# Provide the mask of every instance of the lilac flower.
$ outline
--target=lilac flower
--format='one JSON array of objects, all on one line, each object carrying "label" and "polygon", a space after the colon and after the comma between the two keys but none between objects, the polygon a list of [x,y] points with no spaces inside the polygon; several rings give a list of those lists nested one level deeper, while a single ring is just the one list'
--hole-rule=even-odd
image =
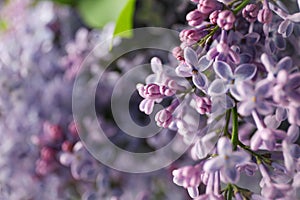
[{"label": "lilac flower", "polygon": [[261,60],[265,67],[268,73],[268,77],[271,81],[272,80],[276,77],[280,70],[284,70],[288,71],[291,70],[292,66],[292,60],[291,58],[287,56],[283,58],[279,61],[276,64],[273,58],[265,53],[264,52],[261,56]]},{"label": "lilac flower", "polygon": [[225,182],[233,183],[237,183],[239,179],[239,174],[236,168],[237,166],[247,162],[250,161],[250,156],[246,153],[242,151],[238,151],[234,152],[232,150],[232,146],[230,142],[227,138],[223,137],[224,138],[220,138],[218,142],[217,147],[218,156],[207,161],[205,163],[203,167],[204,171],[208,172],[212,172],[219,171],[223,177]]},{"label": "lilac flower", "polygon": [[278,33],[282,34],[284,38],[288,37],[292,34],[294,27],[294,23],[299,23],[300,21],[300,12],[292,14],[292,15],[289,14],[284,11],[271,3],[269,3],[270,9],[272,9],[277,15],[283,19],[283,20],[279,25],[278,29]]},{"label": "lilac flower", "polygon": [[184,49],[184,54],[185,62],[179,65],[176,69],[176,71],[179,76],[188,77],[192,76],[192,79],[195,86],[202,90],[206,88],[208,83],[208,81],[206,75],[202,73],[204,71],[209,68],[212,63],[212,61],[208,61],[205,56],[201,57],[198,61],[197,53],[192,49],[188,47]]},{"label": "lilac flower", "polygon": [[209,87],[208,92],[208,94],[213,95],[220,95],[225,93],[230,89],[241,83],[241,81],[246,81],[252,79],[256,73],[257,70],[255,65],[253,64],[243,64],[238,66],[233,73],[231,67],[226,63],[222,61],[215,61],[213,67],[214,65],[214,69],[215,73],[222,79],[217,79],[213,81]]},{"label": "lilac flower", "polygon": [[158,126],[161,127],[167,128],[171,123],[173,119],[173,117],[172,115],[174,111],[177,107],[179,105],[179,101],[177,100],[175,100],[170,106],[165,109],[163,109],[156,114],[155,116],[155,120]]},{"label": "lilac flower", "polygon": [[214,60],[212,59],[224,61],[226,62],[227,60],[236,64],[237,64],[240,62],[240,58],[238,54],[229,46],[227,39],[227,34],[223,29],[220,41],[216,46],[210,49],[207,53],[207,59],[210,60]]},{"label": "lilac flower", "polygon": [[173,176],[173,181],[174,183],[187,189],[189,194],[192,198],[197,198],[195,197],[199,196],[198,186],[200,185],[201,181],[201,176],[203,176],[202,166],[203,165],[199,164],[195,166],[186,166],[182,168],[177,169],[172,172]]},{"label": "lilac flower", "polygon": [[258,82],[255,87],[251,84],[248,82],[243,82],[236,87],[237,91],[237,93],[232,93],[232,94],[235,98],[241,102],[241,103],[238,108],[238,112],[242,115],[245,116],[249,116],[253,110],[257,110],[260,114],[264,115],[271,114],[273,111],[273,107],[266,99],[270,97],[271,95],[271,90],[272,84],[267,80],[263,80],[259,82]]}]

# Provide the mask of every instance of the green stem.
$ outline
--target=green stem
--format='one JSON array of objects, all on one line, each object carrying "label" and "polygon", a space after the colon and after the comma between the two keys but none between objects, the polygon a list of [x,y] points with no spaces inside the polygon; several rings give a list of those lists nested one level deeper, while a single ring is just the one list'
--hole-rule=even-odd
[{"label": "green stem", "polygon": [[260,163],[262,161],[267,164],[270,165],[271,165],[272,161],[271,160],[267,158],[262,155],[259,154],[252,150],[247,146],[243,144],[243,143],[239,141],[238,144],[239,146],[250,153],[254,156],[256,157],[258,163]]},{"label": "green stem", "polygon": [[228,130],[229,124],[231,113],[231,109],[228,109],[226,112],[226,118],[225,116],[226,122],[224,129],[224,136],[229,137],[230,137]]},{"label": "green stem", "polygon": [[238,142],[239,144],[238,131],[238,119],[237,106],[236,106],[232,108],[232,132],[231,141],[233,146],[233,150],[236,150],[237,148]]},{"label": "green stem", "polygon": [[247,5],[249,5],[247,4],[251,1],[249,0],[244,0],[243,2],[236,7],[233,11],[233,12],[235,15]]},{"label": "green stem", "polygon": [[233,188],[231,184],[229,184],[228,187],[228,196],[227,200],[232,200],[233,196]]}]

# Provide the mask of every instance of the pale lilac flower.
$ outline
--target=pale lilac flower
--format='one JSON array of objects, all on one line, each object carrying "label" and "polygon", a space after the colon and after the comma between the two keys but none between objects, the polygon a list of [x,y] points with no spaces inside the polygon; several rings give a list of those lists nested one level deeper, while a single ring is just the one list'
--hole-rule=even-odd
[{"label": "pale lilac flower", "polygon": [[292,33],[294,29],[295,23],[299,23],[300,21],[300,12],[292,14],[289,14],[284,11],[278,7],[274,5],[271,3],[269,3],[270,9],[272,9],[277,15],[283,19],[283,20],[279,25],[278,29],[278,33],[282,34],[282,35],[284,38],[289,37]]},{"label": "pale lilac flower", "polygon": [[239,179],[239,173],[237,169],[237,165],[240,165],[249,161],[250,161],[250,157],[246,152],[242,151],[233,151],[231,142],[227,138],[223,137],[221,138],[220,138],[218,142],[217,147],[218,156],[210,159],[211,160],[206,161],[203,167],[204,171],[208,172],[212,172],[219,171],[223,177],[225,182],[233,183],[237,183]]},{"label": "pale lilac flower", "polygon": [[209,68],[212,63],[212,61],[208,61],[205,56],[201,57],[199,61],[198,58],[197,54],[192,48],[188,47],[187,46],[184,50],[184,54],[185,62],[179,65],[176,69],[176,71],[179,76],[188,77],[192,76],[192,79],[195,86],[202,90],[206,88],[208,84],[208,81],[206,76],[203,72],[207,69]]},{"label": "pale lilac flower", "polygon": [[232,94],[235,98],[241,102],[241,103],[238,108],[238,112],[242,115],[245,116],[249,116],[253,110],[257,110],[260,114],[265,115],[271,114],[272,113],[274,109],[271,103],[267,101],[267,98],[271,97],[272,85],[273,84],[269,81],[267,80],[263,80],[258,82],[255,86],[255,88],[252,83],[247,82],[243,82],[236,86],[237,92],[238,93],[232,93]]},{"label": "pale lilac flower", "polygon": [[240,62],[240,58],[237,52],[234,51],[229,45],[227,39],[227,34],[225,30],[222,30],[222,33],[221,38],[219,43],[208,51],[206,56],[208,60],[214,60],[212,59],[224,61],[226,62],[227,60],[234,63],[234,64],[238,64]]},{"label": "pale lilac flower", "polygon": [[288,56],[284,57],[276,63],[273,58],[269,55],[265,53],[264,52],[261,56],[261,60],[266,69],[268,73],[268,77],[271,81],[272,80],[276,77],[280,70],[284,70],[288,71],[292,69],[293,65],[291,57]]},{"label": "pale lilac flower", "polygon": [[226,63],[222,61],[216,61],[213,66],[215,73],[222,79],[217,79],[213,81],[210,85],[208,89],[208,94],[213,96],[214,95],[220,95],[225,93],[230,89],[236,85],[240,84],[241,81],[245,81],[250,80],[253,78],[256,73],[257,69],[255,65],[253,64],[245,64],[239,65],[232,73],[232,70],[230,66]]}]

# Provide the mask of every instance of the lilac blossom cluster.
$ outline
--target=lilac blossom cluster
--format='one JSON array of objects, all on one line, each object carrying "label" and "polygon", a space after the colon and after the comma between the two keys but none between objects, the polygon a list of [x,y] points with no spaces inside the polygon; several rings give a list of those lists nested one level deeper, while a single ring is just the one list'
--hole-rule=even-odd
[{"label": "lilac blossom cluster", "polygon": [[[243,0],[223,1],[219,0],[191,0],[196,8],[187,14],[186,19],[189,26],[180,32],[179,37],[182,42],[180,46],[174,48],[173,53],[179,64],[171,70],[156,57],[151,60],[152,74],[147,77],[145,85],[137,84],[137,90],[144,99],[140,104],[140,110],[147,114],[152,113],[154,105],[165,100],[171,100],[168,106],[156,113],[155,119],[158,126],[176,131],[180,134],[185,142],[191,145],[190,152],[193,164],[173,170],[173,180],[175,184],[186,189],[191,198],[199,200],[208,199],[288,199],[299,199],[300,183],[300,154],[299,137],[300,115],[300,62],[299,58],[300,42],[300,12],[288,13],[289,9],[280,1],[263,0],[261,1]],[[297,2],[300,10],[300,1]],[[290,3],[296,5],[295,1]]]}]

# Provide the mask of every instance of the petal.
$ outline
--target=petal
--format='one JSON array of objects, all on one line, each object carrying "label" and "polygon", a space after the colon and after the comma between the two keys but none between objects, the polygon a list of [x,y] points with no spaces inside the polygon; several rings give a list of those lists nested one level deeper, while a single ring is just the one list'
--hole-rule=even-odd
[{"label": "petal", "polygon": [[281,36],[283,35],[278,35],[278,34],[274,36],[274,40],[275,44],[278,49],[282,50],[286,48],[286,40]]},{"label": "petal", "polygon": [[200,72],[204,71],[212,65],[213,61],[214,60],[209,60],[208,61],[207,56],[202,56],[199,61],[197,67]]},{"label": "petal", "polygon": [[231,67],[226,63],[222,61],[216,61],[215,63],[214,61],[214,66],[213,66],[216,73],[216,74],[224,80],[231,80],[233,79],[233,75]]},{"label": "petal", "polygon": [[296,125],[292,125],[288,128],[287,135],[287,141],[291,143],[292,143],[296,142],[299,136],[299,127]]},{"label": "petal", "polygon": [[199,196],[199,192],[198,187],[189,187],[187,188],[188,194],[189,194],[191,198],[197,198],[195,197]]},{"label": "petal", "polygon": [[281,22],[278,28],[278,33],[280,34],[284,34],[286,32],[287,28],[290,23],[290,21],[289,20],[285,20]]},{"label": "petal", "polygon": [[230,60],[235,64],[239,64],[240,62],[240,58],[238,54],[231,49],[229,49],[229,51],[228,55]]},{"label": "petal", "polygon": [[288,16],[287,19],[288,19],[294,22],[300,22],[300,12],[293,14]]},{"label": "petal", "polygon": [[241,65],[240,65],[236,68],[234,73],[236,78],[236,79],[241,80],[249,80],[253,78],[256,73],[257,69],[255,65],[253,64],[243,64]]},{"label": "petal", "polygon": [[241,98],[245,100],[252,97],[253,95],[254,97],[254,91],[253,86],[250,82],[246,81],[245,81],[241,83],[239,81],[239,84],[235,84],[236,88],[237,91],[240,97]]},{"label": "petal", "polygon": [[163,71],[162,63],[160,59],[156,57],[153,57],[151,60],[151,68],[154,73],[158,73],[162,71]]},{"label": "petal", "polygon": [[144,112],[146,112],[144,113],[148,115],[152,113],[154,106],[154,101],[152,100],[145,99],[140,103],[139,107],[140,111]]},{"label": "petal", "polygon": [[262,100],[263,101],[258,101],[256,104],[257,111],[261,114],[264,115],[272,114],[274,110],[274,107],[270,104]]},{"label": "petal", "polygon": [[234,163],[234,165],[238,164],[242,164],[247,162],[250,161],[251,158],[249,154],[243,151],[236,151],[232,153],[230,157],[230,162],[232,162],[232,166]]},{"label": "petal", "polygon": [[292,59],[289,57],[287,56],[283,58],[277,63],[276,67],[276,71],[279,72],[281,70],[285,70],[289,71],[292,67],[293,63]]},{"label": "petal", "polygon": [[221,169],[224,165],[225,164],[224,162],[224,158],[219,156],[214,158],[213,158],[205,162],[204,167],[203,165],[203,170],[206,172],[214,172]]},{"label": "petal", "polygon": [[270,91],[271,93],[271,88],[272,84],[269,80],[265,79],[264,79],[260,81],[259,81],[256,86],[255,91],[256,91],[256,95],[266,97],[270,96],[271,95]]},{"label": "petal", "polygon": [[192,75],[192,68],[184,63],[180,64],[179,66],[177,66],[175,70],[177,75],[183,77],[191,77]]},{"label": "petal", "polygon": [[280,107],[279,106],[276,110],[275,116],[277,121],[280,121],[281,122],[285,120],[286,118],[287,120],[287,113],[285,108]]},{"label": "petal", "polygon": [[204,88],[207,84],[208,82],[207,77],[203,74],[199,72],[197,74],[192,76],[192,80],[196,87],[200,89],[204,89]]},{"label": "petal", "polygon": [[258,33],[254,32],[247,34],[245,37],[248,44],[252,45],[256,44],[259,40],[260,39],[260,35]]},{"label": "petal", "polygon": [[237,183],[237,182],[239,179],[239,174],[236,169],[235,166],[227,166],[226,168],[225,166],[221,172],[223,175],[224,176],[225,176],[230,183]]},{"label": "petal", "polygon": [[186,47],[184,50],[184,57],[187,63],[192,66],[194,67],[197,66],[198,62],[198,60],[196,52],[191,48],[190,47]]},{"label": "petal", "polygon": [[275,71],[275,67],[274,69],[275,63],[271,56],[270,56],[265,53],[264,52],[261,56],[261,60],[267,71],[270,72],[274,73]]},{"label": "petal", "polygon": [[253,101],[249,100],[249,101],[242,102],[238,108],[238,113],[244,116],[249,116],[255,107],[255,103]]},{"label": "petal", "polygon": [[227,92],[228,88],[226,86],[224,81],[220,79],[217,79],[213,81],[210,85],[208,89],[208,94],[211,96],[217,96],[223,94],[225,94]]},{"label": "petal", "polygon": [[219,139],[217,146],[217,150],[220,156],[221,155],[230,155],[232,152],[232,145],[229,139],[225,137],[223,137]]}]

